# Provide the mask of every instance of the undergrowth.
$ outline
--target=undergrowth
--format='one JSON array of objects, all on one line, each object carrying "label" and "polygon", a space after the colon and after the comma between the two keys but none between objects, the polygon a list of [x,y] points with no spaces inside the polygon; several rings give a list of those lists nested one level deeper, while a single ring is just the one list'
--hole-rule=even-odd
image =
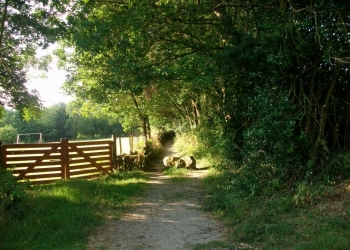
[{"label": "undergrowth", "polygon": [[85,249],[85,245],[89,234],[94,233],[95,226],[101,224],[105,218],[111,216],[108,211],[114,211],[112,218],[116,219],[118,215],[115,211],[121,212],[130,201],[130,198],[138,194],[143,190],[147,177],[145,173],[136,171],[134,172],[117,172],[105,177],[93,180],[78,180],[61,181],[54,184],[35,186],[26,191],[27,195],[22,201],[26,208],[22,217],[11,217],[6,219],[0,229],[0,249]]},{"label": "undergrowth", "polygon": [[22,202],[23,198],[25,198],[26,194],[24,190],[26,187],[26,183],[21,183],[17,182],[17,178],[13,176],[11,171],[7,169],[3,169],[0,165],[0,225],[1,225],[7,212],[6,217],[17,215],[19,215],[24,208]]},{"label": "undergrowth", "polygon": [[195,157],[197,167],[202,168],[206,168],[212,165],[213,159],[213,158],[210,154],[210,153],[207,149],[199,147],[198,138],[197,140],[197,135],[193,132],[194,133],[189,133],[177,135],[175,141],[174,145],[180,155],[190,155]]},{"label": "undergrowth", "polygon": [[152,138],[147,141],[146,144],[145,148],[147,148],[148,153],[146,154],[145,152],[145,155],[147,155],[146,159],[149,161],[150,161],[159,157],[164,151],[164,149],[162,145],[157,139],[158,138]]},{"label": "undergrowth", "polygon": [[269,192],[269,196],[263,195],[251,196],[229,183],[234,183],[234,175],[225,171],[211,170],[205,181],[205,185],[209,195],[205,202],[206,209],[213,211],[220,217],[226,221],[231,230],[231,237],[233,242],[246,243],[259,249],[296,249],[300,250],[309,249],[334,249],[341,250],[350,249],[350,197],[349,190],[342,188],[345,186],[327,187],[322,186],[316,187],[312,187],[305,183],[300,185],[299,189],[293,191],[283,190],[275,191],[273,195]]}]

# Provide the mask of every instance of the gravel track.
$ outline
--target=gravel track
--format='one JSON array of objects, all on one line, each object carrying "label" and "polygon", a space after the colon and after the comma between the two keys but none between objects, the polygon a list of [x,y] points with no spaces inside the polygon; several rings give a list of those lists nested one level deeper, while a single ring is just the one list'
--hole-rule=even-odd
[{"label": "gravel track", "polygon": [[[189,172],[184,180],[176,181],[164,175],[160,171],[164,167],[160,160],[154,163],[148,184],[142,196],[138,198],[128,207],[127,212],[123,214],[119,220],[107,220],[106,224],[98,228],[97,233],[91,236],[87,248],[92,249],[158,249],[162,250],[179,249],[192,249],[194,245],[201,244],[213,241],[225,241],[225,230],[222,225],[207,213],[202,210],[200,205],[204,195],[201,191],[202,179],[207,170],[196,170]],[[176,155],[171,143],[166,148],[165,155]]]}]

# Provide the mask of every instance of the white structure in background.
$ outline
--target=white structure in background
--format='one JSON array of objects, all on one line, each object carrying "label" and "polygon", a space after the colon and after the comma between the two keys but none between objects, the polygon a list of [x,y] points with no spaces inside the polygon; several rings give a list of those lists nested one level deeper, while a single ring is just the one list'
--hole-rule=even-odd
[{"label": "white structure in background", "polygon": [[[134,136],[130,135],[129,137],[118,137],[116,141],[117,151],[117,155],[126,154],[130,154],[132,150],[132,152],[137,151],[141,151],[142,149],[142,143],[141,143],[144,139],[144,137],[142,136]],[[142,152],[137,152],[140,153]]]},{"label": "white structure in background", "polygon": [[17,140],[16,144],[20,144],[21,143],[20,140],[20,136],[29,136],[33,134],[39,135],[38,143],[42,143],[42,133],[28,133],[26,134],[18,134],[17,136]]}]

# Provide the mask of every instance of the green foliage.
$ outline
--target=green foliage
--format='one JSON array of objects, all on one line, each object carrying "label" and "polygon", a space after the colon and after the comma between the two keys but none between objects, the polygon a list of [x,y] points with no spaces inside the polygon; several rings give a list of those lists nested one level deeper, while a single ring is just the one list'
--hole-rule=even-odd
[{"label": "green foliage", "polygon": [[[46,108],[41,111],[41,116],[35,120],[25,121],[20,117],[19,111],[5,110],[4,115],[0,123],[0,125],[4,131],[4,139],[0,138],[6,142],[12,143],[16,141],[17,132],[21,134],[34,133],[42,132],[43,136],[43,142],[59,141],[62,138],[73,139],[91,139],[110,138],[113,133],[119,136],[124,136],[123,128],[117,120],[111,121],[110,118],[103,116],[98,117],[92,116],[83,116],[81,109],[81,104],[76,104],[70,103],[67,105],[63,103],[59,103]],[[38,141],[37,137],[25,136],[27,137],[21,137],[21,141],[27,143],[34,143]],[[4,130],[9,126],[13,127],[12,131],[17,131],[14,135],[13,139],[6,137],[5,134],[10,135]]]},{"label": "green foliage", "polygon": [[[272,247],[279,236],[291,235],[301,224],[288,217],[289,221],[280,222],[270,219],[279,214],[273,208],[274,202],[278,204],[281,214],[286,214],[292,205],[315,203],[328,189],[318,184],[333,184],[349,176],[348,159],[350,125],[349,56],[349,42],[350,4],[344,1],[262,1],[254,0],[243,4],[234,1],[217,4],[212,1],[154,1],[122,2],[89,0],[72,2],[67,17],[68,24],[64,45],[75,49],[73,53],[58,52],[70,73],[65,87],[68,92],[74,93],[82,100],[101,104],[117,116],[126,128],[145,125],[150,121],[158,127],[172,128],[178,133],[191,131],[182,149],[201,156],[209,155],[216,163],[216,168],[226,170],[217,185],[213,208],[228,213],[232,210],[248,222],[238,230],[238,240],[251,239],[255,242],[268,237]],[[345,244],[342,236],[330,237],[319,230],[319,239],[322,243],[326,237],[333,243]],[[318,246],[314,241],[308,245],[308,240],[297,232],[295,237],[306,249]],[[275,193],[289,190],[286,202]],[[249,211],[250,206],[261,210]],[[260,200],[261,197],[268,197],[267,201]]]},{"label": "green foliage", "polygon": [[27,78],[27,70],[28,66],[41,67],[43,62],[36,58],[35,52],[38,47],[45,48],[56,39],[63,29],[63,23],[60,19],[63,10],[61,5],[54,1],[47,1],[37,0],[27,1],[14,0],[10,1],[1,1],[0,10],[0,84],[2,94],[0,98],[0,107],[6,106],[19,110],[23,116],[28,117],[36,114],[41,107],[41,103],[37,91],[29,91],[26,86]]},{"label": "green foliage", "polygon": [[149,159],[153,159],[157,158],[164,152],[164,148],[156,138],[152,138],[154,139],[146,140],[143,146],[143,154]]},{"label": "green foliage", "polygon": [[188,174],[190,170],[185,168],[179,168],[171,167],[164,170],[163,173],[164,174],[172,178],[172,181],[177,181],[175,182],[184,181],[186,178],[186,174]]},{"label": "green foliage", "polygon": [[[300,184],[294,196],[291,192],[274,192],[274,196],[266,197],[265,195],[253,197],[246,195],[238,186],[229,186],[228,184],[234,180],[234,176],[227,176],[227,172],[223,171],[212,171],[205,180],[205,187],[207,188],[208,194],[205,203],[206,208],[213,211],[225,221],[231,232],[232,241],[245,243],[251,247],[255,247],[261,249],[304,249],[347,249],[350,245],[349,237],[350,233],[349,218],[347,214],[350,208],[350,203],[346,195],[338,198],[332,193],[336,193],[336,189],[317,187],[310,188],[306,183]],[[302,204],[296,204],[297,194],[300,202],[302,194],[307,196],[309,200]]]},{"label": "green foliage", "polygon": [[[223,129],[220,123],[211,120],[209,125],[208,123],[208,127],[203,127],[199,128],[194,131],[196,138],[192,139],[192,143],[188,143],[192,148],[188,151],[193,153],[197,158],[206,158],[211,159],[215,162],[221,162],[225,161],[225,155],[227,148],[224,146],[228,138],[223,137]],[[232,151],[232,147],[230,150]]]},{"label": "green foliage", "polygon": [[240,167],[240,173],[245,180],[249,179],[253,182],[248,185],[252,194],[260,193],[264,189],[270,187],[281,188],[285,185],[293,186],[293,184],[306,175],[307,169],[304,168],[302,156],[307,154],[308,146],[304,134],[297,134],[301,132],[295,129],[297,121],[300,120],[300,115],[292,104],[288,99],[288,95],[283,93],[279,96],[268,90],[257,89],[255,98],[250,100],[248,109],[246,115],[250,122],[249,128],[244,131],[243,136],[244,144],[241,150],[242,158],[242,167]]},{"label": "green foliage", "polygon": [[320,170],[318,169],[321,173],[320,175],[316,176],[319,180],[325,184],[330,185],[332,185],[350,177],[350,170],[349,151],[341,152],[337,151],[333,152],[326,151],[326,158],[325,156],[323,160],[324,160],[323,164],[319,166]]},{"label": "green foliage", "polygon": [[298,183],[297,182],[296,186],[292,201],[295,205],[302,206],[321,203],[323,198],[324,199],[328,197],[333,197],[335,196],[334,187],[330,186],[322,185],[323,184],[313,185],[311,184],[306,181],[303,181]]},{"label": "green foliage", "polygon": [[[85,100],[108,104],[117,114],[124,127],[130,127],[126,124],[141,118],[145,115],[149,116],[151,121],[157,126],[187,123],[187,126],[198,127],[200,111],[200,92],[208,90],[209,76],[202,76],[202,69],[197,68],[197,64],[206,64],[203,52],[208,51],[204,44],[215,47],[218,40],[215,36],[216,30],[210,28],[211,23],[216,23],[213,19],[207,24],[202,25],[201,21],[205,18],[210,17],[205,6],[192,3],[185,4],[188,9],[179,8],[179,3],[168,1],[170,6],[148,1],[142,1],[137,5],[125,3],[117,4],[106,2],[89,1],[86,5],[78,1],[68,16],[69,25],[69,36],[65,45],[75,47],[75,53],[70,55],[60,52],[61,57],[66,63],[72,73],[66,84],[66,90]],[[130,94],[137,98],[137,107],[132,107],[134,101],[126,98]],[[208,40],[202,38],[199,44],[197,36],[206,36]],[[190,18],[195,18],[191,25],[186,22]],[[96,42],[96,37],[105,42]],[[193,112],[191,107],[195,108],[197,112]],[[202,88],[196,85],[201,84]]]},{"label": "green foliage", "polygon": [[24,201],[27,206],[24,217],[20,218],[13,218],[1,226],[0,231],[0,249],[26,249],[30,248],[41,249],[84,249],[89,236],[94,231],[96,226],[100,225],[105,218],[118,219],[125,206],[130,202],[131,198],[140,194],[145,186],[145,182],[148,177],[147,174],[139,172],[117,172],[108,176],[93,180],[74,180],[58,182],[53,184],[37,186],[28,191],[28,196]]},{"label": "green foliage", "polygon": [[253,195],[265,194],[271,196],[276,190],[295,189],[299,183],[320,181],[333,182],[347,176],[348,170],[334,166],[342,161],[334,152],[347,152],[349,145],[350,107],[349,80],[348,40],[349,28],[349,3],[330,0],[319,2],[300,1],[292,2],[251,1],[245,4],[224,2],[217,5],[211,1],[155,1],[121,2],[89,0],[71,3],[67,16],[67,31],[63,45],[74,48],[74,52],[57,51],[70,73],[65,86],[67,92],[74,93],[82,100],[91,102],[89,108],[96,103],[102,104],[104,109],[114,114],[126,128],[142,127],[145,132],[149,131],[149,121],[158,127],[172,128],[178,133],[192,131],[194,140],[189,144],[188,149],[198,155],[215,159],[219,168],[225,168],[235,175],[234,185]]},{"label": "green foliage", "polygon": [[4,143],[13,143],[17,140],[16,139],[18,133],[17,129],[13,127],[10,125],[5,125],[5,126],[0,128],[0,141],[2,141]]},{"label": "green foliage", "polygon": [[26,193],[24,192],[25,188],[25,184],[17,182],[17,178],[13,176],[11,171],[0,167],[0,223],[2,223],[3,217],[3,212],[8,212],[4,216],[9,216],[9,213],[16,215],[20,215],[22,211],[23,207],[22,200],[26,197]]},{"label": "green foliage", "polygon": [[191,155],[196,155],[196,153],[198,149],[197,140],[195,135],[193,132],[189,132],[189,133],[178,134],[176,137],[174,144],[174,146],[183,156],[184,154]]}]

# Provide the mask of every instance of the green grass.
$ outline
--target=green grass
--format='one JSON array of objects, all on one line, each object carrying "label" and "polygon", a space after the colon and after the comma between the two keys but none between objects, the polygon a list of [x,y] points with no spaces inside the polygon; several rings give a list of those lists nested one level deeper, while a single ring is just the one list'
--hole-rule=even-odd
[{"label": "green grass", "polygon": [[335,250],[350,249],[350,203],[349,194],[343,193],[342,195],[330,197],[323,197],[316,202],[300,205],[295,205],[294,196],[286,191],[277,193],[270,197],[262,196],[242,196],[238,190],[228,188],[229,184],[224,172],[214,172],[206,178],[205,183],[209,196],[205,203],[206,208],[214,212],[226,222],[232,233],[230,235],[232,242],[239,243],[244,243],[259,249],[280,249],[311,250],[315,249],[322,250],[334,249]]},{"label": "green grass", "polygon": [[26,192],[29,194],[23,202],[24,208],[20,214],[16,213],[8,214],[0,229],[0,249],[80,249],[85,249],[88,235],[94,232],[95,227],[103,223],[104,219],[117,219],[124,208],[130,202],[132,197],[140,194],[146,184],[147,175],[141,172],[118,172],[105,177],[93,180],[76,180],[62,181],[48,185],[34,186]]},{"label": "green grass", "polygon": [[190,170],[185,168],[179,168],[171,167],[164,170],[163,173],[164,174],[170,177],[173,182],[182,182],[186,180],[187,179],[186,174],[189,173]]},{"label": "green grass", "polygon": [[[197,244],[191,248],[193,249],[191,250],[203,250],[220,249],[232,250],[237,249],[233,247],[235,246],[230,246],[226,243],[225,243],[218,241],[212,241],[210,242],[201,244]],[[240,249],[242,249],[241,247]]]}]

